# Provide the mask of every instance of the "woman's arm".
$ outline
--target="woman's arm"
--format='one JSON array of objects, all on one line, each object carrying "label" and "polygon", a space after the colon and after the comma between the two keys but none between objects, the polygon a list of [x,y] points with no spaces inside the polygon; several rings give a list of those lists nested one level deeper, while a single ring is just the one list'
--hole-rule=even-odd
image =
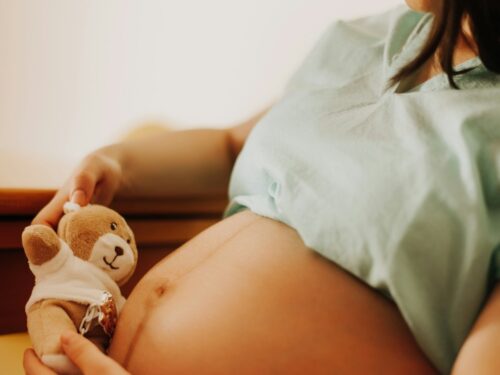
[{"label": "woman's arm", "polygon": [[228,129],[192,129],[180,131],[166,131],[141,139],[119,143],[104,147],[93,152],[83,159],[69,178],[52,199],[38,214],[33,221],[34,224],[43,224],[55,227],[61,217],[63,204],[69,199],[83,206],[90,202],[108,205],[116,194],[142,197],[215,195],[225,193],[234,162],[252,128],[267,111],[266,109],[248,120]]},{"label": "woman's arm", "polygon": [[476,374],[477,375],[500,374],[500,282],[497,282],[486,303],[461,349],[456,360],[452,371],[452,375]]},{"label": "woman's arm", "polygon": [[181,131],[169,131],[147,138],[111,146],[109,152],[105,149],[100,152],[116,153],[123,168],[123,182],[118,190],[118,194],[142,196],[154,196],[203,195],[222,194],[226,192],[229,179],[234,162],[252,128],[267,111],[267,109],[255,115],[246,121],[231,128],[225,129],[192,129]]},{"label": "woman's arm", "polygon": [[229,144],[229,129],[193,129],[172,131],[166,130],[142,139],[128,141],[108,146],[95,152],[107,155],[118,161],[122,171],[122,178],[116,193],[120,195],[149,197],[158,196],[183,196],[210,195],[223,193],[227,185],[232,165]]}]

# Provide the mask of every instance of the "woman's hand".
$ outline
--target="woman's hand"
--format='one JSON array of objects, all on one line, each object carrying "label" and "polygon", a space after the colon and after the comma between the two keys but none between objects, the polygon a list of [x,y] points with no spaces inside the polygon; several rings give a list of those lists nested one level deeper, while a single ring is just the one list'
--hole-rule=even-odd
[{"label": "woman's hand", "polygon": [[116,150],[119,145],[114,145],[103,149],[98,150],[90,154],[81,161],[72,175],[58,191],[52,199],[38,214],[34,219],[32,224],[42,224],[51,226],[56,228],[58,222],[63,213],[63,206],[65,202],[69,200],[82,206],[91,203],[96,203],[106,205],[110,204],[122,181],[122,167]]},{"label": "woman's hand", "polygon": [[[110,375],[123,375],[130,374],[112,359],[103,353],[91,342],[82,336],[74,332],[68,331],[61,335],[61,342],[64,352],[81,371],[85,375],[103,374]],[[23,364],[26,375],[57,375],[54,371],[42,363],[32,349],[27,349],[24,354],[24,359]]]}]

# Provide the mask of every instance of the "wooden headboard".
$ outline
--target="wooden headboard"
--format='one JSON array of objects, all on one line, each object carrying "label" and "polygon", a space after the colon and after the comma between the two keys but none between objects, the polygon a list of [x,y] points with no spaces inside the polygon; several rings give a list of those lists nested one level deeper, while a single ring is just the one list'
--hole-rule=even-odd
[{"label": "wooden headboard", "polygon": [[[123,288],[124,296],[128,295],[133,287],[149,268],[172,251],[205,229],[221,220],[223,210],[227,203],[227,196],[209,196],[205,197],[193,197],[150,199],[152,198],[118,199],[111,206],[125,217],[135,234],[139,251],[139,263],[133,277]],[[24,308],[34,284],[34,279],[21,246],[21,232],[29,224],[36,213],[51,199],[56,191],[50,190],[10,189],[0,189],[0,274],[2,278],[0,285],[0,334],[26,331],[26,319]]]}]

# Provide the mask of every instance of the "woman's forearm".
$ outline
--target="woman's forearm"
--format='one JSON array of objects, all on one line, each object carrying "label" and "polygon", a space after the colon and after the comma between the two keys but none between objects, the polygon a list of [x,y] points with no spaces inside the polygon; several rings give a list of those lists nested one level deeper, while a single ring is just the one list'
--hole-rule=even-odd
[{"label": "woman's forearm", "polygon": [[118,160],[122,168],[122,180],[117,194],[127,196],[195,196],[226,194],[230,175],[233,165],[234,159],[229,146],[229,133],[227,129],[189,129],[176,131],[166,131],[146,138],[119,143],[105,147],[97,151]]}]

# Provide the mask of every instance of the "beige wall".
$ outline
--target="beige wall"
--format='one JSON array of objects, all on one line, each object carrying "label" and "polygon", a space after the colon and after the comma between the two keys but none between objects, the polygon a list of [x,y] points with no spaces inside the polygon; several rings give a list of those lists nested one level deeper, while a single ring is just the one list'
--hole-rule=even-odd
[{"label": "beige wall", "polygon": [[[277,97],[286,81],[327,25],[335,18],[349,18],[384,10],[403,0],[352,0],[348,2],[335,0],[60,0],[0,0],[0,187],[19,183],[23,178],[24,165],[59,163],[67,168],[88,151],[118,138],[125,130],[143,121],[171,122],[175,128],[199,126],[228,126],[253,113]],[[56,170],[38,172],[50,176],[48,185],[58,185],[66,169]],[[8,171],[19,157],[25,161],[16,168],[21,176],[13,182]]]}]

